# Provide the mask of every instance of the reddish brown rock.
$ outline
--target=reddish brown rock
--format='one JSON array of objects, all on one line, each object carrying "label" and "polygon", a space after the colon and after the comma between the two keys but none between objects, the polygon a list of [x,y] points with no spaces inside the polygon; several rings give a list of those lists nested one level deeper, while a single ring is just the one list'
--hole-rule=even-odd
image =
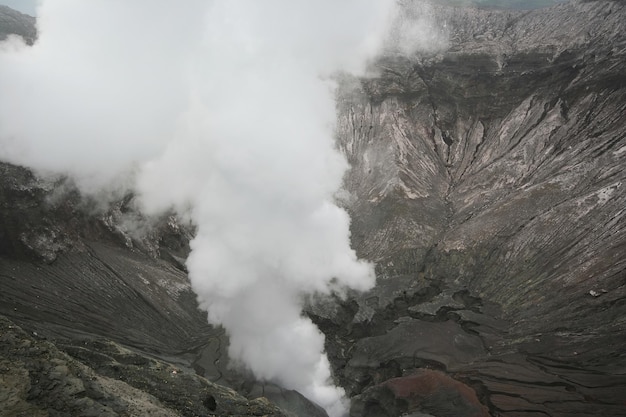
[{"label": "reddish brown rock", "polygon": [[441,372],[428,369],[419,369],[412,375],[389,379],[381,384],[370,389],[356,399],[353,404],[351,416],[394,416],[415,412],[431,414],[440,417],[489,417],[489,413],[486,407],[482,405],[473,389]]}]

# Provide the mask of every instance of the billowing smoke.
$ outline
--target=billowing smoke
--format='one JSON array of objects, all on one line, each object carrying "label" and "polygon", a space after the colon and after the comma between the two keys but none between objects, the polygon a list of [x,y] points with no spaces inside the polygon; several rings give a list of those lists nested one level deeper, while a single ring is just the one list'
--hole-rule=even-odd
[{"label": "billowing smoke", "polygon": [[29,49],[14,38],[0,46],[0,158],[45,172],[63,173],[74,177],[83,191],[92,193],[123,180],[134,187],[145,213],[152,214],[173,208],[196,223],[197,232],[187,264],[192,285],[212,323],[224,325],[230,336],[230,355],[260,377],[300,391],[336,415],[344,414],[343,391],[332,384],[322,333],[301,313],[301,297],[315,292],[328,293],[337,288],[367,289],[375,282],[371,264],[359,261],[350,246],[348,215],[333,202],[347,164],[334,147],[333,132],[335,109],[331,76],[336,70],[361,71],[367,58],[379,48],[393,2],[378,0],[230,0],[173,2],[162,0],[44,0],[38,11],[39,41]]},{"label": "billowing smoke", "polygon": [[395,51],[407,56],[417,53],[427,55],[436,53],[446,49],[448,46],[448,35],[445,21],[442,25],[435,17],[434,8],[433,4],[427,1],[419,0],[398,0],[398,6],[393,16],[393,20],[385,37],[385,49],[390,52]]},{"label": "billowing smoke", "polygon": [[[336,415],[343,413],[342,392],[330,384],[330,367],[323,350],[323,336],[310,320],[301,316],[301,296],[314,292],[328,293],[332,285],[366,289],[373,284],[372,266],[358,261],[350,246],[347,214],[332,203],[332,194],[338,190],[347,164],[334,148],[333,129],[335,110],[332,88],[326,76],[339,67],[357,69],[370,48],[368,36],[377,31],[379,16],[386,16],[376,3],[338,2],[238,2],[227,1],[215,3],[209,14],[201,46],[203,53],[190,65],[193,88],[190,106],[179,123],[178,140],[171,143],[161,157],[146,164],[140,173],[139,184],[146,210],[164,208],[174,204],[179,211],[189,208],[198,229],[187,264],[193,285],[212,322],[224,324],[230,335],[230,356],[243,362],[258,376],[298,390]],[[172,186],[173,193],[162,193],[164,183]]]}]

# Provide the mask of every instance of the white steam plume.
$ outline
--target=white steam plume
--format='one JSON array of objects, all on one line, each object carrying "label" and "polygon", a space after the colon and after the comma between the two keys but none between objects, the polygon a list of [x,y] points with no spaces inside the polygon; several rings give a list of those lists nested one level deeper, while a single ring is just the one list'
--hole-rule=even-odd
[{"label": "white steam plume", "polygon": [[398,0],[398,7],[386,37],[385,48],[390,51],[396,51],[408,56],[415,54],[427,55],[439,53],[448,48],[449,44],[449,36],[446,23],[437,21],[434,8],[436,3],[422,0]]},{"label": "white steam plume", "polygon": [[333,195],[339,188],[347,164],[334,148],[333,133],[335,110],[332,85],[326,77],[336,70],[358,71],[377,48],[388,23],[392,1],[372,0],[230,0],[173,2],[162,0],[44,0],[38,11],[39,41],[30,49],[13,40],[0,46],[0,158],[46,171],[61,172],[74,176],[84,191],[92,192],[127,173],[134,173],[135,187],[147,214],[173,208],[190,216],[199,229],[187,263],[192,284],[212,323],[225,325],[231,339],[230,354],[260,377],[300,391],[336,416],[346,413],[342,390],[332,384],[321,332],[301,314],[301,297],[314,292],[327,293],[340,286],[364,290],[374,284],[372,265],[358,260],[350,247],[348,214],[333,203]]},{"label": "white steam plume", "polygon": [[[187,208],[199,228],[187,263],[193,285],[212,322],[224,324],[230,335],[230,356],[244,362],[257,376],[297,390],[324,406],[333,416],[344,413],[343,392],[330,383],[330,366],[323,352],[323,336],[310,320],[301,316],[301,296],[311,292],[329,292],[331,283],[364,290],[374,283],[371,265],[358,261],[349,243],[349,220],[345,212],[332,204],[332,195],[340,186],[346,163],[334,148],[333,129],[335,110],[332,88],[321,76],[343,66],[358,69],[360,54],[368,51],[367,37],[375,31],[382,12],[373,2],[311,2],[307,1],[237,2],[216,2],[208,13],[201,58],[192,63],[194,92],[190,106],[181,123],[177,138],[160,158],[145,165],[138,180],[146,209],[162,209],[174,204],[179,211]],[[176,193],[162,193],[163,184],[171,184]]]}]

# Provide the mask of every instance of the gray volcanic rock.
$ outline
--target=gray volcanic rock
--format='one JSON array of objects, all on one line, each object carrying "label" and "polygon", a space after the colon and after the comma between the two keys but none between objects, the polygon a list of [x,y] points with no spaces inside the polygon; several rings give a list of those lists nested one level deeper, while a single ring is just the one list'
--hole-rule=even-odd
[{"label": "gray volcanic rock", "polygon": [[[437,368],[470,385],[494,416],[626,415],[621,392],[626,392],[626,358],[623,347],[626,336],[626,271],[625,254],[626,160],[626,5],[621,1],[571,2],[548,9],[525,12],[446,8],[433,5],[428,10],[436,25],[448,31],[449,44],[443,49],[407,55],[391,52],[375,63],[374,75],[363,80],[344,78],[339,98],[339,143],[352,165],[345,182],[351,197],[344,199],[353,219],[353,240],[361,256],[378,261],[378,287],[333,308],[344,315],[326,318],[315,305],[308,312],[329,335],[328,350],[338,356],[334,366],[351,394],[362,396],[387,378],[410,376],[411,368]],[[454,341],[471,337],[482,339],[483,353],[471,355],[454,350]],[[387,407],[372,415],[399,415]],[[466,352],[482,351],[473,341]]]},{"label": "gray volcanic rock", "polygon": [[35,18],[31,16],[23,14],[4,5],[0,5],[0,41],[4,40],[10,35],[17,35],[22,37],[28,44],[32,44],[36,40]]},{"label": "gray volcanic rock", "polygon": [[184,257],[191,232],[183,233],[184,228],[172,218],[166,218],[150,232],[135,238],[133,231],[124,228],[121,219],[133,214],[123,202],[105,211],[90,210],[89,201],[82,199],[74,189],[63,181],[55,182],[39,179],[23,168],[0,163],[0,173],[3,179],[0,183],[0,281],[0,314],[8,315],[31,330],[50,335],[90,334],[109,337],[133,346],[156,350],[165,354],[190,350],[206,343],[207,337],[216,332],[207,325],[206,316],[197,309],[195,298],[185,273],[171,259],[178,254]]},{"label": "gray volcanic rock", "polygon": [[169,364],[137,354],[111,342],[81,342],[63,346],[71,356],[58,349],[53,343],[30,336],[6,318],[0,315],[0,415],[7,417],[88,416],[154,416],[167,417],[213,415],[244,416],[284,416],[280,409],[263,399],[249,401],[232,390],[209,382],[193,373],[187,373]]}]

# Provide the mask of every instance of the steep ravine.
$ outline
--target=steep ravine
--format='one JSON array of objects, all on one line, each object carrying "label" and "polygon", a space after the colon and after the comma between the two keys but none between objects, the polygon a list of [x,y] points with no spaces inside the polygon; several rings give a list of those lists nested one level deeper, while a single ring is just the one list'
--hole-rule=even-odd
[{"label": "steep ravine", "polygon": [[[338,98],[338,145],[351,163],[341,200],[352,216],[352,238],[359,255],[377,262],[377,287],[367,293],[310,302],[306,312],[327,335],[327,349],[337,380],[353,399],[352,416],[466,417],[626,416],[626,260],[626,189],[626,4],[618,1],[580,1],[532,11],[484,10],[430,6],[425,9],[449,40],[445,49],[408,55],[390,52],[373,63],[371,77],[341,77]],[[177,416],[232,415],[287,415],[265,399],[247,400],[264,396],[299,416],[321,416],[325,413],[293,392],[254,382],[228,369],[224,331],[207,326],[186,278],[184,263],[193,229],[170,216],[146,223],[143,231],[126,227],[144,221],[128,196],[107,209],[78,194],[66,179],[42,179],[25,169],[2,163],[0,167],[0,316],[0,372],[0,416],[150,415]],[[17,23],[34,36],[27,19]]]}]

